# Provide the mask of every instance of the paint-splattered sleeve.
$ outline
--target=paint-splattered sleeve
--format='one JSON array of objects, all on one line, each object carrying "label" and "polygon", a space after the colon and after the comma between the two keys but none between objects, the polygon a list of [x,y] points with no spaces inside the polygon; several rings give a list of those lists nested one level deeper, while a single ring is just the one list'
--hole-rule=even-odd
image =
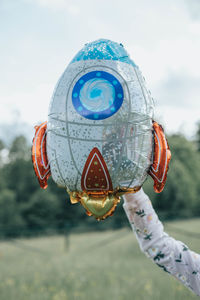
[{"label": "paint-splattered sleeve", "polygon": [[157,216],[147,195],[141,190],[135,194],[128,194],[124,196],[124,204],[123,206],[132,228],[135,233],[141,249],[151,260],[166,272],[172,275],[195,293],[200,296],[200,255],[192,251],[183,243],[174,239],[164,232],[163,226]]}]

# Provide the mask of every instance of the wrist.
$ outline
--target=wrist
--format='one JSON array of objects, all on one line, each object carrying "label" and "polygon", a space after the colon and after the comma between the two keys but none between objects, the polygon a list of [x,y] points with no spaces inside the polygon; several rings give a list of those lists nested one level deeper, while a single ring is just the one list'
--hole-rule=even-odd
[{"label": "wrist", "polygon": [[137,192],[135,193],[129,193],[124,195],[123,198],[125,203],[129,204],[133,202],[138,202],[142,201],[146,198],[148,197],[144,192],[142,188]]}]

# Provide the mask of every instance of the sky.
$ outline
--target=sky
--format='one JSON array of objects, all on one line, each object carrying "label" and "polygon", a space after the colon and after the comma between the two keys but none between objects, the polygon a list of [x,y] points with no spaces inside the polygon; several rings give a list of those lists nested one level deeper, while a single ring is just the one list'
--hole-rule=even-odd
[{"label": "sky", "polygon": [[56,83],[68,64],[85,43],[104,38],[112,40],[123,44],[131,57],[141,70],[156,104],[155,117],[164,127],[168,134],[180,132],[190,138],[194,138],[200,116],[200,0],[125,0],[121,1],[105,0],[0,0],[0,130],[0,134],[7,137],[17,130],[23,130],[33,134],[35,125],[47,119],[49,103]]}]

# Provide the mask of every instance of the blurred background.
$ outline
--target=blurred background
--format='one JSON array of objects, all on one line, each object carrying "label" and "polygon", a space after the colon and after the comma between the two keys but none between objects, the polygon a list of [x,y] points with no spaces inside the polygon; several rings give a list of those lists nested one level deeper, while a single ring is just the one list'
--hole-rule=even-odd
[{"label": "blurred background", "polygon": [[167,232],[189,245],[195,251],[200,252],[200,103],[199,99],[200,91],[200,0],[139,0],[107,1],[83,0],[0,0],[0,177],[0,263],[1,267],[0,282],[0,299],[55,299],[159,299],[192,299],[197,298],[167,274],[160,274],[161,271],[148,261],[140,251],[135,238],[130,230],[121,203],[112,217],[100,222],[86,215],[84,210],[79,204],[71,205],[66,191],[57,187],[50,178],[47,190],[41,190],[34,173],[31,160],[31,145],[34,132],[34,126],[47,119],[49,102],[57,81],[68,64],[85,43],[101,38],[109,39],[123,44],[134,61],[140,67],[156,104],[155,120],[162,124],[167,135],[172,154],[166,187],[160,195],[153,192],[153,182],[150,178],[145,182],[144,189],[151,199],[160,218],[165,224]]}]

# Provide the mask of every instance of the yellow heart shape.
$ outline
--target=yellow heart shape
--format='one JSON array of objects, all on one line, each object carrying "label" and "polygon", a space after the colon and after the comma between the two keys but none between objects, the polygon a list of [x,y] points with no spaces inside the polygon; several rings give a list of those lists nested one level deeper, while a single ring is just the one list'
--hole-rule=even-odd
[{"label": "yellow heart shape", "polygon": [[81,197],[80,201],[81,203],[87,211],[93,215],[97,220],[105,219],[106,217],[111,215],[115,209],[115,208],[117,204],[120,200],[120,198],[115,196],[112,194],[106,195],[102,197],[98,197],[91,195],[87,194],[83,194]]}]

